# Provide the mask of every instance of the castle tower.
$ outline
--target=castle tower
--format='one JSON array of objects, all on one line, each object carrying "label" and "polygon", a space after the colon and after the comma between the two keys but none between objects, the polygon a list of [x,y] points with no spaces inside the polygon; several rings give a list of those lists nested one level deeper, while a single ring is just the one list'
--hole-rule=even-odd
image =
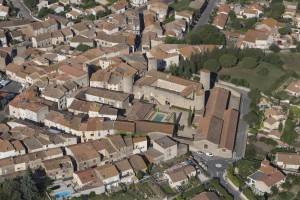
[{"label": "castle tower", "polygon": [[125,73],[123,77],[123,92],[125,93],[132,94],[133,92],[133,77],[127,73]]},{"label": "castle tower", "polygon": [[204,90],[206,91],[210,89],[210,79],[211,73],[210,71],[205,69],[201,69],[200,72],[200,82],[203,86]]}]

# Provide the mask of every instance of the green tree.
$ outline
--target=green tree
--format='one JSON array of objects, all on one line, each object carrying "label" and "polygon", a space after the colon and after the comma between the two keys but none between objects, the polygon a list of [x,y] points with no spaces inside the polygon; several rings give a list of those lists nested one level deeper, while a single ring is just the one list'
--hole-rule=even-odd
[{"label": "green tree", "polygon": [[9,180],[6,184],[6,188],[5,186],[6,192],[9,195],[9,199],[14,200],[18,200],[22,199],[22,193],[20,189],[20,182],[21,178],[19,177],[14,180]]},{"label": "green tree", "polygon": [[285,8],[283,4],[281,3],[271,3],[270,8],[271,10],[270,17],[276,19],[274,20],[279,20],[282,16],[282,15],[284,12]]},{"label": "green tree", "polygon": [[41,8],[41,9],[38,14],[38,18],[45,18],[47,15],[51,13],[51,9],[47,8],[48,7],[45,7]]},{"label": "green tree", "polygon": [[91,50],[91,47],[87,45],[83,44],[79,44],[76,48],[77,51],[85,52],[89,50],[90,48]]},{"label": "green tree", "polygon": [[203,44],[207,44],[224,45],[226,41],[224,34],[217,28],[215,26],[208,24],[201,26],[194,29],[188,33],[187,38],[187,42],[190,44],[196,45]]},{"label": "green tree", "polygon": [[219,76],[219,79],[225,81],[229,81],[231,77],[229,76],[231,75],[223,74]]},{"label": "green tree", "polygon": [[228,14],[230,21],[235,20],[236,19],[236,15],[234,11],[232,10],[230,10]]},{"label": "green tree", "polygon": [[250,89],[252,90],[248,93],[248,97],[252,100],[251,101],[255,103],[255,104],[259,102],[261,98],[261,93],[259,89],[255,88],[254,89]]},{"label": "green tree", "polygon": [[229,54],[225,54],[221,56],[219,60],[219,62],[221,65],[221,66],[226,68],[235,66],[237,62],[237,58],[234,56]]},{"label": "green tree", "polygon": [[88,198],[91,199],[96,197],[96,193],[93,191],[89,193]]},{"label": "green tree", "polygon": [[190,66],[191,72],[192,74],[196,74],[197,72],[197,67],[195,63],[191,61],[190,62]]},{"label": "green tree", "polygon": [[273,51],[275,53],[279,53],[281,50],[279,46],[274,43],[270,45],[269,50]]},{"label": "green tree", "polygon": [[259,117],[255,112],[249,112],[249,113],[243,116],[243,119],[248,123],[250,127],[255,127],[255,126],[259,125],[260,122]]},{"label": "green tree", "polygon": [[286,26],[285,27],[279,28],[278,31],[281,35],[285,35],[291,33],[291,28],[290,28]]},{"label": "green tree", "polygon": [[211,59],[206,61],[203,63],[204,68],[210,70],[211,72],[215,72],[215,73],[219,71],[221,67],[219,62],[217,62],[219,61],[215,59]]},{"label": "green tree", "polygon": [[171,64],[169,68],[170,68],[170,70],[171,74],[177,76],[178,74],[178,68],[176,64]]},{"label": "green tree", "polygon": [[283,128],[283,126],[282,122],[280,122],[278,128],[279,132],[282,132]]},{"label": "green tree", "polygon": [[188,65],[184,68],[184,72],[183,77],[187,79],[190,79],[192,75],[191,72],[190,68]]},{"label": "green tree", "polygon": [[23,176],[20,181],[20,191],[21,189],[23,199],[30,200],[39,200],[40,198],[38,191],[38,190],[33,179],[32,178],[32,174],[30,170],[28,169]]},{"label": "green tree", "polygon": [[255,16],[254,18],[250,18],[245,21],[245,27],[243,28],[247,29],[251,29],[255,27],[253,26],[257,23],[257,19]]},{"label": "green tree", "polygon": [[243,28],[243,26],[240,20],[240,19],[237,18],[237,19],[232,20],[231,25],[232,28],[236,30],[239,30]]},{"label": "green tree", "polygon": [[262,60],[265,62],[276,65],[280,66],[284,63],[283,62],[278,54],[274,53],[269,53],[265,55]]},{"label": "green tree", "polygon": [[270,73],[269,72],[268,68],[264,67],[263,67],[260,69],[259,70],[257,73],[261,76],[265,77],[266,76]]},{"label": "green tree", "polygon": [[272,186],[271,189],[272,195],[277,195],[279,191],[277,186]]},{"label": "green tree", "polygon": [[146,174],[142,171],[140,169],[137,173],[137,175],[136,175],[139,180],[141,180],[145,175]]},{"label": "green tree", "polygon": [[192,124],[192,112],[191,107],[188,112],[188,126],[191,126]]},{"label": "green tree", "polygon": [[239,66],[244,67],[242,68],[247,68],[249,69],[254,68],[256,67],[258,63],[256,58],[252,57],[244,57],[240,63],[239,62]]},{"label": "green tree", "polygon": [[257,154],[256,147],[254,146],[256,145],[251,144],[247,145],[245,153],[245,158],[248,159],[255,159]]}]

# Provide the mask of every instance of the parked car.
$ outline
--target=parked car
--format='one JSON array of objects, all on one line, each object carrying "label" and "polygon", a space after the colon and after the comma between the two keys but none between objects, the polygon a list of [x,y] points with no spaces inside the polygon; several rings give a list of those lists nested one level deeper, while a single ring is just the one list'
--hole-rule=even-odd
[{"label": "parked car", "polygon": [[202,151],[197,151],[196,153],[200,155],[204,154],[203,153]]},{"label": "parked car", "polygon": [[214,155],[212,153],[208,152],[207,151],[206,156],[213,157]]}]

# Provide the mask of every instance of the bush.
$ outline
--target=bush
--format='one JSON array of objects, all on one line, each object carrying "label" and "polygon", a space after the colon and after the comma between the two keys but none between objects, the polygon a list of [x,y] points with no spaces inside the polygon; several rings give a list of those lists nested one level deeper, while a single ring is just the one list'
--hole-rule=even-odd
[{"label": "bush", "polygon": [[85,52],[89,50],[90,48],[91,50],[91,47],[87,45],[81,44],[79,44],[76,48],[76,50],[83,52]]},{"label": "bush", "polygon": [[140,169],[137,173],[136,177],[140,180],[145,176],[145,173],[142,171]]},{"label": "bush", "polygon": [[257,60],[257,58],[251,57],[244,57],[243,60],[239,63],[239,67],[240,65],[241,67],[251,69],[256,67],[258,63]]},{"label": "bush", "polygon": [[257,73],[261,76],[266,76],[270,73],[269,72],[268,68],[264,67],[260,69]]},{"label": "bush", "polygon": [[278,145],[278,142],[273,140],[274,139],[264,137],[260,137],[259,140],[259,141],[269,145],[275,146]]},{"label": "bush", "polygon": [[219,76],[219,79],[225,81],[229,81],[231,77],[230,76],[230,75],[223,74]]},{"label": "bush", "polygon": [[256,200],[255,196],[252,191],[248,188],[244,188],[246,189],[243,189],[243,194],[250,200]]},{"label": "bush", "polygon": [[221,67],[219,62],[217,62],[219,61],[215,59],[211,59],[206,61],[205,61],[203,65],[204,65],[204,68],[210,70],[211,72],[215,72],[215,73],[219,71]]},{"label": "bush", "polygon": [[275,53],[279,53],[281,50],[279,46],[274,43],[270,45],[269,50],[273,51]]},{"label": "bush", "polygon": [[280,66],[284,63],[283,62],[278,54],[272,53],[268,53],[270,54],[266,54],[263,58],[262,60],[267,63],[272,64],[279,66]]},{"label": "bush", "polygon": [[237,58],[234,56],[229,54],[225,54],[221,56],[219,60],[219,62],[221,65],[221,66],[226,68],[235,66],[237,62]]}]

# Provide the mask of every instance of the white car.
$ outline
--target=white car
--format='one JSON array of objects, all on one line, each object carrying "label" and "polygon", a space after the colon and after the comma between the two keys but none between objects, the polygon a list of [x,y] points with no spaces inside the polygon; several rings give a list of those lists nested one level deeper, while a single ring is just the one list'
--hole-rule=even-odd
[{"label": "white car", "polygon": [[212,153],[208,152],[207,151],[206,156],[213,157],[214,155]]}]

